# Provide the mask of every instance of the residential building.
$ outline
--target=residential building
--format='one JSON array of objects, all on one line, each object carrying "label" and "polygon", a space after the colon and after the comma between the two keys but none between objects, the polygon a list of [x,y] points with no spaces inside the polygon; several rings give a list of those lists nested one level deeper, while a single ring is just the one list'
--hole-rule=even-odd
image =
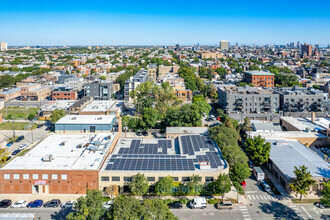
[{"label": "residential building", "polygon": [[238,87],[232,86],[230,87],[224,87],[218,88],[218,98],[220,106],[222,107],[229,116],[233,117],[237,120],[242,120],[246,117],[257,119],[268,119],[274,115],[274,113],[278,112],[280,108],[280,101],[279,94],[275,94],[272,90],[264,88],[256,87],[251,87],[247,86],[243,87]]},{"label": "residential building", "polygon": [[306,44],[301,45],[301,50],[303,57],[304,55],[308,56],[311,56],[312,54],[312,45],[309,45],[305,43]]},{"label": "residential building", "polygon": [[124,99],[127,101],[131,101],[130,92],[134,90],[136,87],[142,83],[146,82],[148,79],[148,73],[146,70],[142,69],[141,70],[140,70],[133,76],[129,78],[131,79],[126,80],[124,86]]},{"label": "residential building", "polygon": [[99,170],[102,166],[108,154],[112,149],[117,140],[117,133],[109,133],[105,134],[98,134],[94,136],[86,135],[52,135],[46,138],[27,153],[22,156],[16,157],[6,165],[0,169],[0,194],[30,194],[36,195],[59,194],[86,194],[87,190],[98,189],[99,184],[98,179]]},{"label": "residential building", "polygon": [[0,43],[0,51],[5,51],[9,48],[7,48],[7,43],[2,41]]},{"label": "residential building", "polygon": [[223,50],[228,50],[229,49],[229,45],[228,40],[221,40],[220,43],[220,49]]},{"label": "residential building", "polygon": [[76,75],[62,74],[60,74],[57,78],[57,83],[60,84],[64,84],[66,80],[71,79],[77,78]]},{"label": "residential building", "polygon": [[244,72],[244,81],[249,84],[251,84],[255,87],[274,87],[274,74],[269,72],[261,71],[248,71]]},{"label": "residential building", "polygon": [[79,112],[93,101],[93,97],[84,96],[84,97],[79,100],[69,107],[69,110],[70,114],[79,114]]},{"label": "residential building", "polygon": [[71,87],[68,87],[64,85],[65,86],[59,86],[56,88],[51,92],[52,100],[76,100],[78,96],[77,97],[77,92],[72,89]]},{"label": "residential building", "polygon": [[215,180],[221,174],[227,174],[229,169],[228,165],[222,157],[221,153],[215,142],[206,136],[198,135],[185,135],[172,139],[165,139],[129,138],[121,138],[112,152],[107,159],[99,174],[99,189],[104,190],[108,187],[114,184],[120,186],[122,192],[128,191],[128,184],[132,181],[132,177],[138,173],[144,174],[151,185],[163,178],[169,175],[173,178],[175,182],[185,182],[190,181],[190,177],[194,175],[199,175],[202,182],[206,184]]},{"label": "residential building", "polygon": [[84,96],[93,97],[94,100],[111,100],[112,96],[113,92],[114,94],[113,87],[113,82],[111,81],[106,81],[100,80],[102,81],[95,81],[91,83],[88,83],[84,85]]},{"label": "residential building", "polygon": [[64,80],[64,84],[70,87],[74,90],[79,92],[80,91],[83,89],[84,81],[84,80],[85,79],[76,77],[74,78],[68,78]]},{"label": "residential building", "polygon": [[191,101],[193,97],[192,91],[190,90],[176,90],[174,91],[176,95],[176,96],[182,100],[183,101]]},{"label": "residential building", "polygon": [[116,116],[110,115],[67,115],[65,116],[55,123],[55,133],[100,133],[111,132],[114,127],[116,120]]},{"label": "residential building", "polygon": [[154,83],[157,79],[157,65],[155,64],[149,64],[148,67],[148,71],[147,69],[148,73],[148,81],[154,81]]},{"label": "residential building", "polygon": [[281,110],[285,111],[286,112],[312,112],[310,111],[318,112],[322,112],[324,108],[324,104],[325,98],[323,95],[322,91],[308,87],[310,88],[305,88],[297,86],[293,86],[295,87],[285,87],[279,88],[278,87],[277,92],[280,96]]},{"label": "residential building", "polygon": [[218,59],[222,57],[223,57],[222,54],[215,52],[205,51],[207,52],[202,52],[201,54],[201,58],[204,59]]}]

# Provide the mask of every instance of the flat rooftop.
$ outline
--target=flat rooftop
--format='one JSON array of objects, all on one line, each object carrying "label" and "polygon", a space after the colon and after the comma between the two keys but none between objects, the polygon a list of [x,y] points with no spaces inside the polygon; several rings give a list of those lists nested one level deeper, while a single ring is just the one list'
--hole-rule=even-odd
[{"label": "flat rooftop", "polygon": [[57,122],[55,123],[58,124],[111,124],[116,116],[110,115],[66,115]]},{"label": "flat rooftop", "polygon": [[311,120],[311,118],[307,118],[299,117],[296,118],[292,117],[281,117],[281,118],[289,123],[293,126],[302,131],[303,131],[307,132],[307,128],[308,128],[313,131],[314,130],[325,130],[328,128],[329,128],[330,123],[330,119],[328,118],[316,118],[314,123]]},{"label": "flat rooftop", "polygon": [[253,132],[249,132],[249,133],[252,137],[259,136],[263,137],[264,138],[305,138],[313,138],[326,137],[326,136],[320,133],[314,132],[310,132],[292,131],[273,131],[269,132],[261,131],[257,132],[255,131]]},{"label": "flat rooftop", "polygon": [[112,154],[108,158],[102,169],[104,171],[126,172],[130,171],[169,172],[167,171],[176,172],[188,171],[213,172],[226,168],[227,165],[223,158],[221,153],[215,142],[205,136],[199,135],[184,135],[174,139],[133,139],[123,138],[119,140]]},{"label": "flat rooftop", "polygon": [[274,74],[273,73],[262,71],[256,70],[254,71],[246,71],[245,73],[250,75],[261,76],[265,75],[270,76],[274,76]]},{"label": "flat rooftop", "polygon": [[60,100],[58,101],[51,101],[48,103],[42,106],[41,109],[43,111],[55,111],[53,110],[58,109],[69,110],[70,106],[72,106],[78,100]]},{"label": "flat rooftop", "polygon": [[[91,170],[95,170],[99,169],[106,154],[109,150],[110,146],[114,139],[117,133],[100,133],[96,135],[52,135],[48,137],[23,156],[18,156],[1,169],[14,170],[16,169],[21,170]],[[44,158],[48,158],[46,157],[52,154],[53,160],[49,161],[45,161]]]},{"label": "flat rooftop", "polygon": [[166,134],[206,134],[208,131],[208,127],[166,127]]},{"label": "flat rooftop", "polygon": [[330,165],[325,161],[318,155],[313,151],[296,140],[286,139],[266,139],[267,142],[271,143],[271,147],[270,158],[276,165],[287,177],[291,178],[295,178],[294,170],[294,166],[298,167],[304,165],[307,167],[313,177],[321,177],[330,178]]},{"label": "flat rooftop", "polygon": [[105,112],[109,110],[110,109],[117,109],[121,107],[123,103],[124,102],[119,102],[110,100],[106,100],[104,101],[93,101],[84,108],[81,112]]}]

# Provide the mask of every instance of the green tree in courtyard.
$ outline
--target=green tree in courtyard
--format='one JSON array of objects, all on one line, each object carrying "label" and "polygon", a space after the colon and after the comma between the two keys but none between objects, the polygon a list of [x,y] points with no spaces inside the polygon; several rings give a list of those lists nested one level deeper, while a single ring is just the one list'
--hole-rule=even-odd
[{"label": "green tree in courtyard", "polygon": [[293,180],[292,183],[289,184],[290,189],[295,192],[299,194],[300,194],[300,200],[302,199],[303,195],[307,195],[307,192],[310,188],[316,181],[313,179],[312,180],[312,176],[308,170],[306,166],[302,165],[304,166],[299,166],[299,168],[295,166],[293,167],[295,168],[294,172],[296,176]]}]

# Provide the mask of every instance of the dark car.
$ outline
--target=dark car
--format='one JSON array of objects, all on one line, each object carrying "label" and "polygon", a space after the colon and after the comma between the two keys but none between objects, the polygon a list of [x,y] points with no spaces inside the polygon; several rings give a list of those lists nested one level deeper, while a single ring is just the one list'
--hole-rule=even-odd
[{"label": "dark car", "polygon": [[7,143],[6,146],[9,147],[13,144],[13,141],[11,141]]},{"label": "dark car", "polygon": [[144,131],[142,133],[143,136],[148,136],[148,132]]},{"label": "dark car", "polygon": [[183,206],[181,202],[179,201],[174,201],[176,202],[169,203],[168,206],[170,208],[177,209],[181,209]]},{"label": "dark car", "polygon": [[44,124],[40,124],[36,127],[39,128],[43,127]]},{"label": "dark car", "polygon": [[37,207],[38,208],[43,206],[43,200],[34,200],[36,201],[31,201],[27,206],[28,208],[32,208]]},{"label": "dark car", "polygon": [[18,149],[14,151],[13,150],[12,155],[17,155],[21,150]]},{"label": "dark car", "polygon": [[57,199],[52,199],[54,200],[49,201],[44,204],[44,207],[60,207],[61,203],[61,201]]},{"label": "dark car", "polygon": [[23,134],[22,136],[19,136],[16,141],[17,142],[19,142],[23,140],[24,138]]},{"label": "dark car", "polygon": [[0,202],[0,208],[8,208],[12,203],[12,201],[10,200],[3,200],[1,201]]},{"label": "dark car", "polygon": [[319,208],[321,209],[325,209],[330,208],[328,205],[318,202],[315,202],[314,205]]},{"label": "dark car", "polygon": [[137,137],[138,136],[142,136],[142,133],[140,132],[136,132]]}]

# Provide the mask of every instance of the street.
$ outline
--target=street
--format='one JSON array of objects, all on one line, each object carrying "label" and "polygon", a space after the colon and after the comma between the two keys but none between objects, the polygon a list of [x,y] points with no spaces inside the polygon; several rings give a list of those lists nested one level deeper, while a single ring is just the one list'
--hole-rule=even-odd
[{"label": "street", "polygon": [[5,106],[7,106],[24,107],[28,106],[29,107],[40,107],[45,104],[46,104],[51,101],[46,99],[39,101],[18,101],[20,100],[12,99],[14,100],[7,101],[5,102]]},{"label": "street", "polygon": [[42,207],[40,208],[12,208],[0,209],[0,213],[33,213],[36,215],[36,219],[39,220],[48,220],[50,219],[63,220],[67,219],[65,217],[70,211],[70,209],[52,208],[46,208]]}]

